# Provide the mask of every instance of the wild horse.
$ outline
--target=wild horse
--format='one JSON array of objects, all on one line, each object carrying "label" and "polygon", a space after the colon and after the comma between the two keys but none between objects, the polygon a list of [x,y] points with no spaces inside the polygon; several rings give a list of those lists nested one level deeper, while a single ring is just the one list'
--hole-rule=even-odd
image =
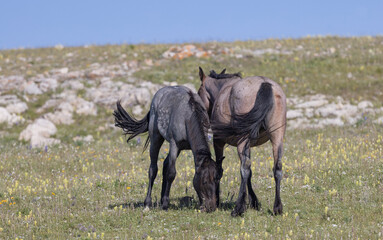
[{"label": "wild horse", "polygon": [[281,160],[283,149],[283,141],[286,125],[286,98],[284,93],[279,85],[273,81],[265,77],[257,76],[242,78],[239,73],[233,74],[226,74],[225,69],[218,75],[214,70],[210,72],[209,76],[205,76],[202,68],[199,68],[199,75],[201,80],[201,84],[198,93],[204,103],[210,118],[213,134],[213,140],[217,163],[220,172],[222,172],[222,167],[223,153],[225,144],[236,146],[241,163],[240,171],[241,175],[241,183],[238,198],[234,209],[231,214],[233,216],[241,215],[245,211],[246,197],[246,184],[249,194],[249,202],[251,207],[259,210],[260,204],[252,188],[251,181],[252,175],[250,157],[250,147],[257,146],[263,144],[269,140],[271,141],[274,160],[273,172],[276,185],[274,208],[273,207],[274,214],[282,214],[282,203],[280,197],[280,184],[282,177],[282,164]]},{"label": "wild horse", "polygon": [[217,168],[216,162],[212,160],[207,138],[207,130],[209,126],[209,118],[202,102],[199,96],[191,92],[188,88],[179,86],[161,88],[153,98],[150,109],[146,116],[141,120],[137,120],[128,114],[121,105],[120,101],[117,102],[117,110],[114,111],[115,121],[115,126],[122,128],[125,133],[130,135],[127,142],[140,134],[148,131],[149,135],[146,141],[144,148],[148,146],[149,141],[151,142],[150,147],[150,156],[151,162],[149,170],[149,184],[147,194],[144,203],[145,207],[151,207],[152,203],[151,193],[154,181],[157,175],[158,169],[157,163],[159,151],[165,139],[169,143],[169,153],[164,162],[163,167],[163,176],[161,196],[161,200],[162,208],[166,210],[169,206],[169,196],[171,185],[176,176],[176,167],[175,162],[181,150],[187,149],[191,149],[194,155],[195,169],[195,175],[193,180],[193,184],[199,198],[202,210],[208,212],[216,210],[216,195],[220,177]]}]

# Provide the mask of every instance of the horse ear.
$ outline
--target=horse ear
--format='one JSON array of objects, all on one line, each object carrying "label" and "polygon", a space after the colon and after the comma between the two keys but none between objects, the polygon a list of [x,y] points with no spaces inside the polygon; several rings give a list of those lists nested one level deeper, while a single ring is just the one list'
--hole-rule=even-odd
[{"label": "horse ear", "polygon": [[226,71],[226,67],[225,70],[224,68],[220,74],[224,74]]},{"label": "horse ear", "polygon": [[200,80],[203,82],[204,81],[206,77],[201,67],[199,67],[199,72]]}]

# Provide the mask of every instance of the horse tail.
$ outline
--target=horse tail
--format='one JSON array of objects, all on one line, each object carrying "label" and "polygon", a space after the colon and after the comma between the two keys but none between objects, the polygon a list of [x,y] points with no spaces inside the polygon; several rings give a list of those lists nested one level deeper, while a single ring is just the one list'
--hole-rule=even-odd
[{"label": "horse tail", "polygon": [[[143,119],[139,120],[136,119],[128,114],[125,110],[121,105],[121,101],[117,101],[116,106],[117,104],[117,110],[115,110],[113,114],[115,118],[115,126],[120,128],[123,129],[125,135],[131,134],[127,140],[127,142],[128,142],[135,137],[140,134],[144,133],[148,131],[149,122],[150,110],[147,114]],[[144,150],[146,149],[149,143],[149,137],[148,137],[144,146]]]},{"label": "horse tail", "polygon": [[229,138],[237,140],[238,144],[248,139],[255,140],[259,138],[259,132],[261,128],[265,129],[268,133],[268,127],[266,123],[266,118],[268,114],[272,109],[274,105],[273,92],[272,85],[267,82],[263,82],[260,87],[257,93],[256,99],[253,107],[248,113],[242,114],[236,114],[232,115],[231,119],[231,123],[228,125],[216,124],[212,123],[212,127],[214,134],[219,138]]}]

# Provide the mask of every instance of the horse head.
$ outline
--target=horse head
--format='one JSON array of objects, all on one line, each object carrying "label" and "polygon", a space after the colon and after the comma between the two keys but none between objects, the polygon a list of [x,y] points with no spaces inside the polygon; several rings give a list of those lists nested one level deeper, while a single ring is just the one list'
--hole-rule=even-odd
[{"label": "horse head", "polygon": [[218,191],[220,178],[219,173],[216,162],[209,158],[205,158],[199,166],[197,166],[195,175],[193,180],[193,184],[196,191],[198,195],[201,206],[202,211],[210,212],[215,211],[217,206],[216,192]]}]

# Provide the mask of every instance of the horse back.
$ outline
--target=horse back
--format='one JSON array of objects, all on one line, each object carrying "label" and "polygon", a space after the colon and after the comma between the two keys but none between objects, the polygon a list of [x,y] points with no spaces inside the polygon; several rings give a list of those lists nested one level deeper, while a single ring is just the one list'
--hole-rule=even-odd
[{"label": "horse back", "polygon": [[153,98],[150,111],[149,134],[152,134],[156,132],[159,132],[165,140],[169,142],[173,141],[179,143],[186,141],[187,136],[186,132],[185,121],[192,115],[192,111],[188,103],[190,98],[188,94],[189,89],[185,87],[181,86],[175,86],[171,87],[165,87],[161,89],[157,92]]}]

